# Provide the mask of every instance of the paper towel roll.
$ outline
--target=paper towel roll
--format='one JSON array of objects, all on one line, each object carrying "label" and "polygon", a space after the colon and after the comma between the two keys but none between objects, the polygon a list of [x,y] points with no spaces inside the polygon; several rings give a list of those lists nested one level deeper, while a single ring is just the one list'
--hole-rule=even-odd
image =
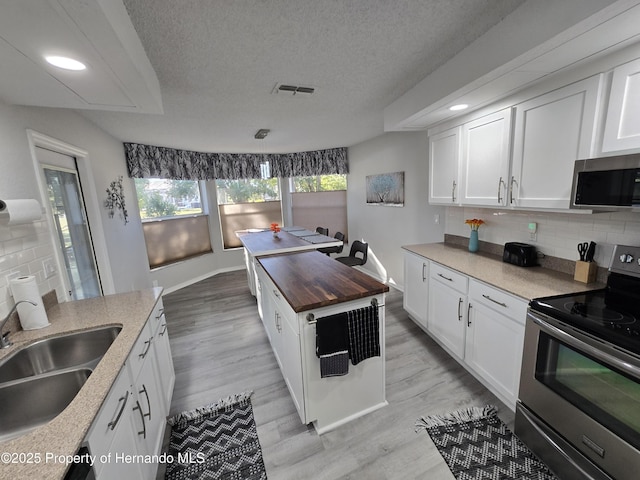
[{"label": "paper towel roll", "polygon": [[34,199],[16,199],[14,200],[0,200],[0,218],[2,219],[4,224],[11,225],[22,224],[41,219],[41,207],[38,201]]},{"label": "paper towel roll", "polygon": [[27,300],[37,304],[34,306],[26,302],[18,305],[17,308],[18,314],[23,330],[31,330],[43,328],[50,325],[36,281],[36,276],[23,276],[9,280],[14,299],[16,303],[22,300]]}]

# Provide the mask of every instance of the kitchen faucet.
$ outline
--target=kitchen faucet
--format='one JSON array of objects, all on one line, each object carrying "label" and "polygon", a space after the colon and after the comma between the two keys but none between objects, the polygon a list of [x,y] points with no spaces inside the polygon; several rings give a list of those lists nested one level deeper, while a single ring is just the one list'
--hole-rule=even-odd
[{"label": "kitchen faucet", "polygon": [[9,319],[15,311],[20,303],[26,302],[31,304],[36,307],[38,304],[28,300],[21,300],[16,303],[7,315],[0,323],[0,348],[5,349],[12,345],[8,337],[9,332],[2,334],[2,330]]}]

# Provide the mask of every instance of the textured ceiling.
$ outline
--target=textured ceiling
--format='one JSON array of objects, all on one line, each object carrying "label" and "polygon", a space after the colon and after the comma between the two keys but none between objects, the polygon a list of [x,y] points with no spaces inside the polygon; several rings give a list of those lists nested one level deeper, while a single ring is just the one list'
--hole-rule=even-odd
[{"label": "textured ceiling", "polygon": [[[383,133],[383,109],[522,4],[522,0],[309,0],[123,0],[160,83],[164,110],[163,115],[93,111],[80,111],[86,117],[121,140],[205,151],[232,152],[270,151],[285,152],[353,145]],[[279,82],[316,87],[316,92],[310,97],[293,97],[271,92]],[[254,140],[253,135],[260,128],[271,129],[271,134],[263,141]]]}]

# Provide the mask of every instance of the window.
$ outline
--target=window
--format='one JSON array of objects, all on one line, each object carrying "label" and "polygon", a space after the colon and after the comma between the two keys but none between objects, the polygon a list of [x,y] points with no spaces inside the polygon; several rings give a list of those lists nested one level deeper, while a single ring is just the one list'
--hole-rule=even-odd
[{"label": "window", "polygon": [[217,195],[224,248],[237,248],[243,246],[235,234],[236,231],[257,228],[268,228],[271,223],[283,224],[279,188],[277,177],[268,179],[216,180]]},{"label": "window", "polygon": [[184,180],[150,179],[135,179],[135,183],[150,268],[155,268],[212,252],[209,231],[208,216],[204,214],[198,181]]},{"label": "window", "polygon": [[333,175],[326,175],[302,177],[298,177],[292,178],[292,192],[313,192],[330,191],[347,190],[347,179],[345,174],[335,174]]},{"label": "window", "polygon": [[290,180],[292,199],[291,205],[292,213],[292,220],[294,225],[302,226],[313,231],[317,227],[327,227],[331,236],[340,231],[348,238],[347,225],[347,200],[346,196],[347,182],[346,175],[340,174],[326,175],[305,177],[295,177]]},{"label": "window", "polygon": [[142,221],[149,218],[168,217],[187,215],[202,214],[203,212],[198,181],[192,180],[178,180],[135,178],[135,184]]}]

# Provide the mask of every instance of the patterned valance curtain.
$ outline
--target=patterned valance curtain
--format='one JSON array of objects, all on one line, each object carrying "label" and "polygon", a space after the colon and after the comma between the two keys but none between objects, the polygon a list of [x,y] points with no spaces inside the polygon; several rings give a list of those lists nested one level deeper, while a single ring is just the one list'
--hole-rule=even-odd
[{"label": "patterned valance curtain", "polygon": [[285,177],[308,176],[348,173],[347,148],[342,148],[283,154],[249,154],[207,153],[130,143],[124,143],[126,161],[130,178],[162,178],[178,180],[197,180],[262,178],[263,165],[268,162],[271,177]]}]

